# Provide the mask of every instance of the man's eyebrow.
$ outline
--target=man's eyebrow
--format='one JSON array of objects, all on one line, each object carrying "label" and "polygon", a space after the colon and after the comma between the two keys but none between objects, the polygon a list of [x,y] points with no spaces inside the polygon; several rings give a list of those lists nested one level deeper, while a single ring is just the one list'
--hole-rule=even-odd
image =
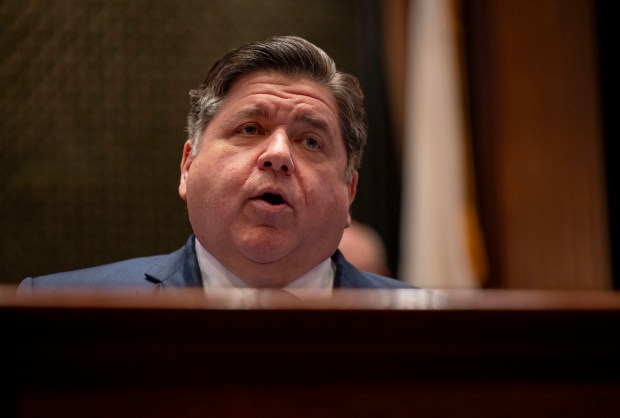
[{"label": "man's eyebrow", "polygon": [[246,108],[243,108],[238,111],[234,112],[227,120],[243,118],[262,117],[269,117],[269,112],[266,106],[260,105],[250,107]]},{"label": "man's eyebrow", "polygon": [[[270,112],[267,106],[259,104],[245,108],[242,108],[229,116],[226,120],[229,121],[240,119],[260,117],[269,118]],[[295,117],[295,121],[305,123],[319,130],[327,132],[331,131],[330,125],[325,118],[310,112],[304,112],[299,114]]]},{"label": "man's eyebrow", "polygon": [[330,131],[330,127],[327,121],[323,118],[319,116],[309,113],[303,113],[296,117],[296,120],[306,123],[320,130],[328,132]]}]

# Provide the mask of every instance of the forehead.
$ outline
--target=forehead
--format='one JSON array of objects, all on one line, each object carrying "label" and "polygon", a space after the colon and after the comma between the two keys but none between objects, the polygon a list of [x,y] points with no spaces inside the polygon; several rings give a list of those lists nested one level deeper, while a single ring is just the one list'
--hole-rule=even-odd
[{"label": "forehead", "polygon": [[302,77],[296,77],[274,72],[257,72],[243,76],[234,82],[225,97],[222,111],[237,110],[239,106],[256,103],[266,104],[270,103],[292,109],[302,109],[307,112],[315,113],[328,119],[328,122],[338,124],[338,108],[333,93],[327,88],[318,83]]}]

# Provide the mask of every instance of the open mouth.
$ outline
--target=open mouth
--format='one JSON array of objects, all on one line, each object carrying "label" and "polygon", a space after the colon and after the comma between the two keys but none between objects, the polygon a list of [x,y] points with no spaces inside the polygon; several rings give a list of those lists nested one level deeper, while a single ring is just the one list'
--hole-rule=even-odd
[{"label": "open mouth", "polygon": [[269,193],[263,193],[259,198],[264,201],[272,205],[280,205],[285,203],[283,198],[279,194]]}]

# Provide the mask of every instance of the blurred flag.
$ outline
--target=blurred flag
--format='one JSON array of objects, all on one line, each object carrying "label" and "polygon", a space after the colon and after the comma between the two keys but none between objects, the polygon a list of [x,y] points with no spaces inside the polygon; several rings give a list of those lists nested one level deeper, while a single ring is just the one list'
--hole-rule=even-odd
[{"label": "blurred flag", "polygon": [[459,39],[457,33],[455,4],[453,0],[411,0],[408,7],[407,40],[407,59],[405,99],[403,159],[403,189],[399,278],[424,288],[464,288],[481,287],[486,273],[481,236],[474,202],[466,125],[464,121],[461,68],[459,58]]}]

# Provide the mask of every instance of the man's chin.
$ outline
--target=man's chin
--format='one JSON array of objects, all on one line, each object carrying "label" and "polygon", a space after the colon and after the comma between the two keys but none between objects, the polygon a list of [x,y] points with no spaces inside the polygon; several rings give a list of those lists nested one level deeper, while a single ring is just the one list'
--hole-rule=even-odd
[{"label": "man's chin", "polygon": [[272,243],[268,243],[265,245],[252,245],[248,246],[246,245],[240,248],[240,252],[250,261],[259,264],[272,264],[284,260],[290,253],[289,249],[281,246],[276,246]]}]

